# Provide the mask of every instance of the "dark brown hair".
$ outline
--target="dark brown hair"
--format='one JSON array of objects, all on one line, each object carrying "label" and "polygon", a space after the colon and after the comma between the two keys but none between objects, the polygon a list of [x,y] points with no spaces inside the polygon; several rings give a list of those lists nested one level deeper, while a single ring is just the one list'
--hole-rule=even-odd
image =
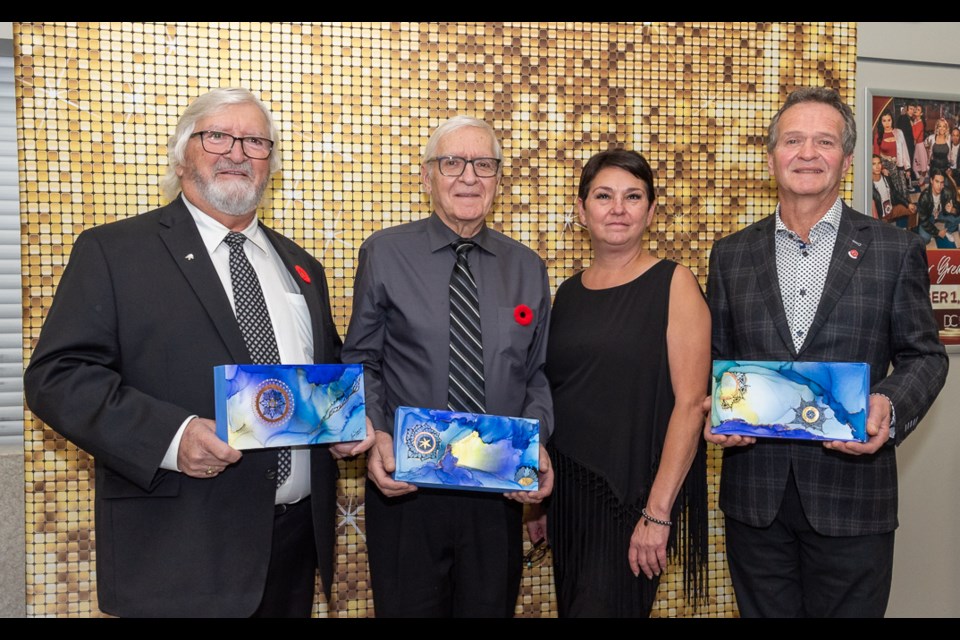
[{"label": "dark brown hair", "polygon": [[646,184],[648,200],[653,203],[656,198],[652,168],[644,156],[637,152],[623,149],[612,149],[593,155],[585,165],[581,174],[578,190],[578,198],[585,201],[589,193],[591,183],[602,169],[612,167],[623,169],[641,180]]}]

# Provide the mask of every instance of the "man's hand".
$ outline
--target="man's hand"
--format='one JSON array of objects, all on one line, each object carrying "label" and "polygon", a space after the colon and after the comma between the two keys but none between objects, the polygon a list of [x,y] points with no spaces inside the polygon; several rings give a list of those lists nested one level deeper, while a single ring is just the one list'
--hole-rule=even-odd
[{"label": "man's hand", "polygon": [[724,448],[735,446],[742,446],[751,445],[756,442],[756,438],[751,436],[746,436],[734,434],[726,435],[712,433],[711,417],[712,397],[707,395],[703,402],[703,411],[705,412],[704,427],[704,437],[707,442],[715,444]]},{"label": "man's hand", "polygon": [[368,477],[373,481],[384,495],[388,497],[395,497],[416,491],[417,487],[411,484],[394,480],[391,475],[395,470],[395,460],[393,450],[393,439],[391,434],[381,431],[375,431],[375,441],[368,454],[367,465]]},{"label": "man's hand", "polygon": [[364,439],[360,441],[342,442],[334,444],[329,447],[330,452],[333,458],[338,459],[349,457],[353,457],[371,448],[375,441],[374,429],[369,418],[366,418],[366,434]]},{"label": "man's hand", "polygon": [[878,394],[872,394],[869,399],[869,405],[866,428],[868,438],[867,442],[831,441],[823,443],[825,448],[851,455],[873,454],[889,440],[890,434],[891,407],[890,402],[886,397]]},{"label": "man's hand", "polygon": [[551,461],[545,448],[541,443],[539,453],[539,458],[538,483],[539,487],[537,491],[516,491],[505,493],[505,497],[526,504],[534,504],[539,503],[551,494],[554,482],[554,474]]},{"label": "man's hand", "polygon": [[209,419],[193,418],[183,431],[177,454],[177,464],[180,471],[193,478],[211,478],[217,476],[229,465],[239,461],[242,455],[240,451],[234,449],[217,437],[215,423]]},{"label": "man's hand", "polygon": [[524,515],[529,538],[531,544],[535,544],[539,541],[547,538],[547,514],[545,508],[540,504],[532,504],[527,507]]}]

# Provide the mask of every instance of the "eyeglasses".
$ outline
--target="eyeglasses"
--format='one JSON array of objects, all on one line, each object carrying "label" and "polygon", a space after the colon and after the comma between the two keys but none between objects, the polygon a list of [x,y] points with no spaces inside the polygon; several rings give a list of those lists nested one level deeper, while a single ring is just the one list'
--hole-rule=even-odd
[{"label": "eyeglasses", "polygon": [[523,556],[523,566],[529,569],[540,566],[551,549],[545,537],[534,543],[528,552]]},{"label": "eyeglasses", "polygon": [[252,159],[267,159],[271,154],[274,142],[265,138],[253,136],[238,137],[224,132],[207,130],[194,133],[191,137],[199,136],[204,150],[211,154],[225,155],[230,153],[239,140],[244,155]]},{"label": "eyeglasses", "polygon": [[444,156],[442,157],[432,158],[427,162],[436,162],[441,174],[448,177],[458,177],[463,174],[468,164],[472,165],[475,175],[482,178],[493,177],[497,175],[501,162],[498,158],[481,158],[467,159],[455,156]]}]

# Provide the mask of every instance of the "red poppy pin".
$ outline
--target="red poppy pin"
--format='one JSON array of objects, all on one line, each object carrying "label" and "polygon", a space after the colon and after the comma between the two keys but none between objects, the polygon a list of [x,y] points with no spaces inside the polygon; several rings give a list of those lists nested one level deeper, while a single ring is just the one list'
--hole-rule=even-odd
[{"label": "red poppy pin", "polygon": [[859,255],[858,251],[856,249],[852,249],[848,251],[849,258],[856,259],[860,256]]},{"label": "red poppy pin", "polygon": [[297,273],[305,283],[309,284],[311,283],[311,279],[309,275],[305,269],[299,265],[295,265],[295,269]]},{"label": "red poppy pin", "polygon": [[527,305],[521,304],[514,308],[514,318],[517,323],[523,326],[529,325],[533,320],[533,311]]}]

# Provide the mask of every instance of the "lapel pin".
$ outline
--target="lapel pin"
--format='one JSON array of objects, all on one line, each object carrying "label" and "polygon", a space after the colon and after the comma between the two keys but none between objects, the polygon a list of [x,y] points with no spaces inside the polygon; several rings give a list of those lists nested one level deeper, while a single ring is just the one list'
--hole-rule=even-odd
[{"label": "lapel pin", "polygon": [[859,253],[856,249],[852,249],[848,251],[848,256],[853,259],[857,259],[859,257]]},{"label": "lapel pin", "polygon": [[190,253],[185,256],[186,261],[187,260],[190,261],[194,260],[194,254]]},{"label": "lapel pin", "polygon": [[309,284],[311,283],[311,279],[309,275],[305,269],[299,265],[295,265],[295,269],[297,273],[300,277],[305,283]]}]

